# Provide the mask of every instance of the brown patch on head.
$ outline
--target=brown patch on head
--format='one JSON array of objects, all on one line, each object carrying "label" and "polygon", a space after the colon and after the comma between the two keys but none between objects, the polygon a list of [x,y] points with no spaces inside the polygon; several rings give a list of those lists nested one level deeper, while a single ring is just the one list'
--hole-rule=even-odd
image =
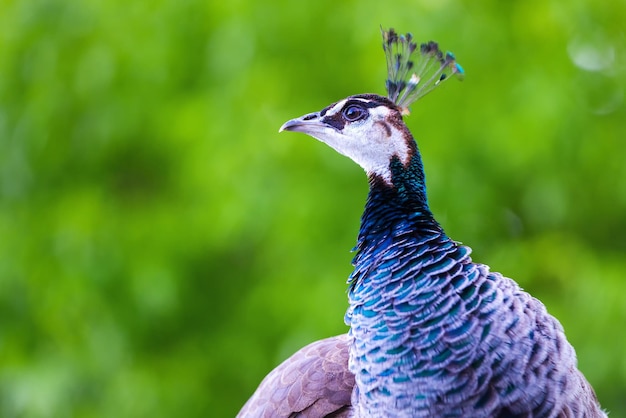
[{"label": "brown patch on head", "polygon": [[415,140],[412,134],[406,125],[402,117],[401,111],[396,107],[397,112],[391,112],[389,116],[385,121],[398,131],[401,132],[402,136],[406,142],[410,158],[417,153],[417,145]]},{"label": "brown patch on head", "polygon": [[386,122],[382,121],[376,121],[375,124],[381,126],[383,130],[384,130],[387,137],[390,137],[392,133],[391,128]]}]

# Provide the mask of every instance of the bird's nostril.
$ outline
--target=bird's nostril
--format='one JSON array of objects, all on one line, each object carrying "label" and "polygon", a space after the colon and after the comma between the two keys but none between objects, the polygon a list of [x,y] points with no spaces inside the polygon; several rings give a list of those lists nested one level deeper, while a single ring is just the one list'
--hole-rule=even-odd
[{"label": "bird's nostril", "polygon": [[317,117],[317,113],[312,113],[307,115],[306,115],[301,119],[306,121],[314,119]]}]

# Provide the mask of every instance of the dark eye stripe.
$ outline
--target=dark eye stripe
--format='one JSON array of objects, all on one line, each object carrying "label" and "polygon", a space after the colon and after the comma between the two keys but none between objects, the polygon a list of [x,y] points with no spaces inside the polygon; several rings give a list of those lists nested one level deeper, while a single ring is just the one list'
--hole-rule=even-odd
[{"label": "dark eye stripe", "polygon": [[343,111],[350,106],[358,106],[365,109],[368,109],[386,105],[386,103],[380,101],[367,98],[352,98],[347,100],[343,105],[341,109],[338,109],[333,115],[327,115],[328,111],[335,107],[337,103],[332,104],[320,111],[320,117],[322,117],[321,121],[333,127],[338,130],[342,130],[346,123],[346,121],[343,115]]},{"label": "dark eye stripe", "polygon": [[344,127],[346,122],[344,118],[343,117],[341,112],[338,112],[338,113],[328,116],[322,118],[322,122],[333,127],[338,130],[342,130]]}]

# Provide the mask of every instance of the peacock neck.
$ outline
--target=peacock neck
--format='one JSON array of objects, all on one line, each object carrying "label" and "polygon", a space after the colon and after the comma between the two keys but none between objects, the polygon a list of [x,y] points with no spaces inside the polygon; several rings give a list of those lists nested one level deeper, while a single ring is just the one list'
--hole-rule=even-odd
[{"label": "peacock neck", "polygon": [[356,252],[353,262],[355,268],[349,280],[350,290],[354,291],[358,285],[371,286],[363,282],[384,252],[390,248],[396,248],[395,241],[405,242],[402,251],[410,251],[417,246],[425,248],[434,245],[441,245],[450,240],[434,218],[428,206],[425,187],[423,166],[417,150],[407,164],[403,164],[399,159],[394,159],[390,162],[391,184],[381,177],[370,176],[370,190],[364,212],[362,216]]},{"label": "peacock neck", "polygon": [[383,230],[391,228],[399,223],[407,224],[418,233],[422,229],[430,231],[434,229],[442,230],[434,218],[428,206],[424,171],[420,155],[416,148],[408,163],[404,164],[397,158],[393,158],[390,162],[389,169],[391,173],[391,179],[390,183],[380,177],[374,175],[369,177],[370,189],[366,206],[362,218],[360,233],[360,238],[372,234],[377,234]]},{"label": "peacock neck", "polygon": [[[354,373],[357,389],[352,399],[356,407],[356,416],[420,417],[429,416],[429,404],[439,396],[446,396],[444,390],[433,383],[432,370],[420,367],[434,357],[446,352],[445,344],[434,337],[441,334],[433,333],[433,318],[444,317],[455,305],[454,286],[449,285],[449,271],[460,271],[469,261],[469,249],[459,246],[447,237],[428,208],[422,165],[417,152],[406,165],[399,160],[390,161],[391,183],[376,177],[370,177],[370,191],[362,221],[353,272],[349,279],[349,307],[344,318],[353,340],[350,350],[349,368]],[[447,372],[436,370],[440,377]]]}]

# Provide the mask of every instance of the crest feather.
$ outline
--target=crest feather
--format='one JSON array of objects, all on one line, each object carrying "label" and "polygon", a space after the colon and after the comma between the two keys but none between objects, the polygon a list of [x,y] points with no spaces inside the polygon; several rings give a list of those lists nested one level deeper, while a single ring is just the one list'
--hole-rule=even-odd
[{"label": "crest feather", "polygon": [[[388,77],[386,81],[386,88],[390,99],[403,110],[403,114],[409,114],[408,106],[428,93],[453,75],[460,79],[464,77],[464,69],[457,63],[453,54],[449,52],[443,53],[436,42],[432,41],[421,44],[419,48],[413,40],[412,34],[400,35],[392,28],[386,31],[381,28],[383,39],[383,47],[386,56]],[[417,52],[415,62],[413,55]]]}]

